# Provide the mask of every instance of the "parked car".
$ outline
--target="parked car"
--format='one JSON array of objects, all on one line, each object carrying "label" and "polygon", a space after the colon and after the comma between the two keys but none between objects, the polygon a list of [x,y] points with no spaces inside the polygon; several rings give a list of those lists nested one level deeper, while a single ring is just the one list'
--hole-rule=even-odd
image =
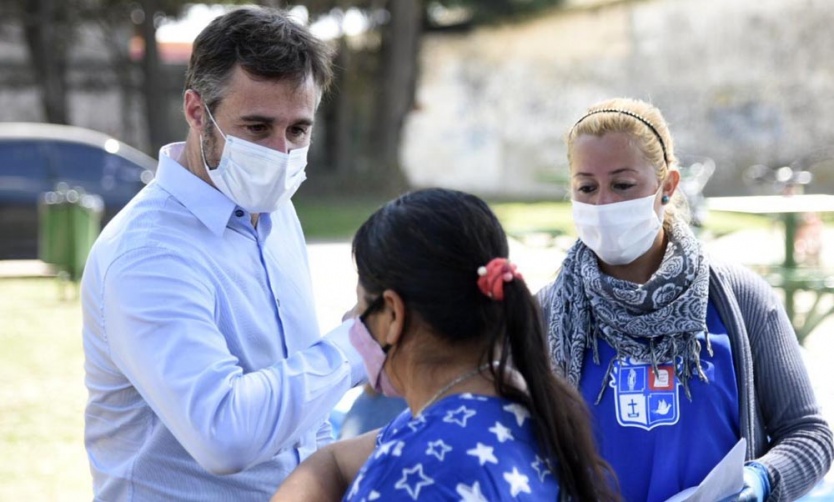
[{"label": "parked car", "polygon": [[156,161],[151,157],[104,133],[78,127],[39,123],[0,123],[0,259],[33,259],[38,257],[38,200],[43,193],[54,190],[59,182],[71,188],[81,187],[86,193],[100,196],[104,203],[102,226],[108,222],[134,195],[152,179],[156,168]]}]

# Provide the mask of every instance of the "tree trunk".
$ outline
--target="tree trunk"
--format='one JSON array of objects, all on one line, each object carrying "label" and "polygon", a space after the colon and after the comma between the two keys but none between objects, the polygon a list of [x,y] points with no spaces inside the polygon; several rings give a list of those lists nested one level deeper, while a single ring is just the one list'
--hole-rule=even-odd
[{"label": "tree trunk", "polygon": [[370,176],[383,183],[382,189],[396,193],[407,187],[407,181],[400,165],[399,154],[404,119],[413,107],[418,73],[418,63],[419,45],[422,33],[423,10],[420,0],[388,0],[386,4],[390,16],[389,21],[383,28],[380,59],[379,84],[379,99],[377,100],[373,154],[374,158],[371,169],[376,176]]},{"label": "tree trunk", "polygon": [[151,155],[156,156],[159,149],[166,143],[168,138],[167,103],[165,97],[166,87],[164,83],[164,76],[161,70],[156,35],[155,14],[160,11],[159,0],[143,0],[142,5],[145,15],[140,27],[144,45],[144,53],[142,61],[142,68],[143,78],[142,91],[144,95],[146,122]]},{"label": "tree trunk", "polygon": [[139,145],[144,139],[141,134],[136,135],[138,128],[135,127],[134,112],[136,93],[134,66],[130,59],[129,48],[129,37],[126,33],[132,33],[132,26],[124,15],[113,16],[103,12],[98,18],[104,37],[104,42],[108,49],[109,56],[120,94],[120,109],[122,140],[134,145]]},{"label": "tree trunk", "polygon": [[29,0],[23,5],[24,31],[32,62],[37,87],[39,91],[46,121],[51,123],[68,124],[66,72],[66,50],[72,30],[66,7],[61,0]]},{"label": "tree trunk", "polygon": [[350,67],[350,50],[346,43],[346,39],[343,35],[339,40],[338,51],[334,60],[334,76],[330,90],[326,96],[324,105],[325,149],[326,165],[329,171],[341,176],[348,175],[352,167],[350,160],[353,156],[353,150],[351,141],[352,123],[351,97],[348,87],[347,75]]}]

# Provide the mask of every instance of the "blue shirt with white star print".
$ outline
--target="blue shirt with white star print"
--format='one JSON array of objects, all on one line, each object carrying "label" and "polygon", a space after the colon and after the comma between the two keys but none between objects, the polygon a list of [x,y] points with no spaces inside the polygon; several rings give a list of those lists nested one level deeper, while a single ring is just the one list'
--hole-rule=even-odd
[{"label": "blue shirt with white star print", "polygon": [[503,398],[466,394],[448,396],[426,410],[422,416],[414,417],[406,410],[381,431],[377,438],[377,447],[360,471],[344,497],[344,501],[361,502],[401,500],[452,501],[537,501],[558,499],[559,485],[553,473],[541,456],[529,412],[525,407]]}]

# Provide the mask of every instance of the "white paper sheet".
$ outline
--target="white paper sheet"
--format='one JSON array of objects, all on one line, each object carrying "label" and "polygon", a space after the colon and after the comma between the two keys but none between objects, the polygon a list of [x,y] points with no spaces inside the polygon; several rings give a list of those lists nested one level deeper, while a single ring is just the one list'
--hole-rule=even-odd
[{"label": "white paper sheet", "polygon": [[698,486],[689,488],[669,498],[664,502],[712,502],[719,501],[738,493],[744,487],[743,472],[746,447],[746,441],[743,437],[719,463],[715,466]]}]

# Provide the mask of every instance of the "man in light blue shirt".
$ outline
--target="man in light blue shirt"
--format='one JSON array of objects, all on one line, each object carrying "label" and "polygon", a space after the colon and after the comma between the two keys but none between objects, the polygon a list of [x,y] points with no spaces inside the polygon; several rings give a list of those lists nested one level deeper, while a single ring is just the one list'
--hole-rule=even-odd
[{"label": "man in light blue shirt", "polygon": [[85,434],[96,500],[266,500],[300,461],[332,438],[327,415],[345,392],[365,378],[362,360],[347,340],[349,322],[321,338],[317,324],[303,233],[290,198],[305,177],[306,156],[316,108],[331,77],[329,49],[278,10],[238,9],[214,20],[196,39],[186,78],[184,113],[190,128],[185,142],[163,146],[156,178],[105,228],[91,251],[82,282],[86,384],[89,390]]}]

